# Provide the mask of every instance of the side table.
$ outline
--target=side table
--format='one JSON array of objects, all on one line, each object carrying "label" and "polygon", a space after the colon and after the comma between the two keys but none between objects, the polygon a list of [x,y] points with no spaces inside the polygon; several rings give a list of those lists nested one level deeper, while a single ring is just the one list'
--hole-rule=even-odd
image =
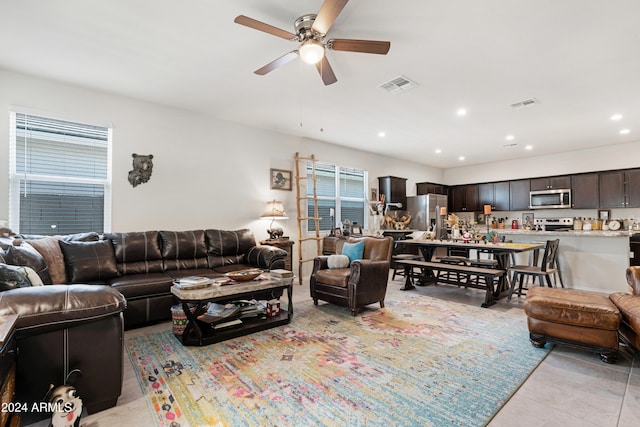
[{"label": "side table", "polygon": [[3,409],[0,413],[0,427],[20,425],[20,414],[17,412],[4,411],[5,408],[12,408],[9,404],[13,401],[15,394],[15,368],[16,346],[14,336],[15,323],[18,317],[17,315],[6,315],[0,317],[0,403]]},{"label": "side table", "polygon": [[280,239],[278,240],[264,240],[260,241],[260,244],[273,246],[282,249],[286,251],[288,255],[285,259],[285,265],[284,269],[292,271],[292,256],[294,241],[292,240]]}]

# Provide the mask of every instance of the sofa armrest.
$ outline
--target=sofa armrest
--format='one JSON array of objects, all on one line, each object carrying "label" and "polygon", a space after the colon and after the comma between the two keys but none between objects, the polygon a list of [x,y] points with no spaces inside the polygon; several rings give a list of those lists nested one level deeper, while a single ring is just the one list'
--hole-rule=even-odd
[{"label": "sofa armrest", "polygon": [[108,286],[98,285],[50,285],[42,286],[18,288],[0,293],[0,315],[18,314],[16,329],[20,335],[30,335],[52,330],[62,329],[116,315],[122,312],[126,307],[126,301],[123,295],[116,290]]},{"label": "sofa armrest", "polygon": [[640,334],[640,295],[633,295],[621,292],[617,292],[610,295],[609,298],[620,311],[623,319],[637,334]]},{"label": "sofa armrest", "polygon": [[312,274],[319,270],[326,269],[328,269],[328,260],[329,256],[325,255],[321,255],[323,256],[317,256],[314,258],[313,265]]},{"label": "sofa armrest", "polygon": [[366,286],[369,284],[374,284],[378,282],[382,282],[387,283],[390,266],[390,262],[385,260],[378,260],[362,259],[351,262],[351,274],[349,280],[349,284],[356,287],[359,283],[362,286]]},{"label": "sofa armrest", "polygon": [[245,255],[245,263],[259,268],[268,270],[284,268],[285,258],[288,256],[287,252],[279,248],[272,246],[264,245],[266,246],[253,246]]}]

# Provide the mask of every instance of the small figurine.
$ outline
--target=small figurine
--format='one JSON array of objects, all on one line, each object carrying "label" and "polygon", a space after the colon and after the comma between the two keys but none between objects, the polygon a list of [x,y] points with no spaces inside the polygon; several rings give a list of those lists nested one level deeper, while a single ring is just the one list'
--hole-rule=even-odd
[{"label": "small figurine", "polygon": [[82,374],[79,369],[73,369],[67,376],[65,380],[65,384],[55,387],[51,385],[49,390],[45,396],[45,400],[51,404],[55,405],[55,409],[53,413],[49,427],[79,427],[83,408],[82,400],[78,397],[76,388],[73,385]]}]

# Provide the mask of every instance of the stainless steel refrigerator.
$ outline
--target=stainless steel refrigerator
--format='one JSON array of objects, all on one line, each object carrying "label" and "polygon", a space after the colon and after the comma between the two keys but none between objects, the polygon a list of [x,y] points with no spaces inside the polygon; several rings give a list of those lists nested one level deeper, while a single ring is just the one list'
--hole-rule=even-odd
[{"label": "stainless steel refrigerator", "polygon": [[447,207],[448,198],[446,195],[434,194],[423,195],[407,197],[407,205],[406,209],[412,216],[410,227],[412,229],[424,231],[432,229],[432,226],[437,223],[439,216],[439,209],[443,207]]}]

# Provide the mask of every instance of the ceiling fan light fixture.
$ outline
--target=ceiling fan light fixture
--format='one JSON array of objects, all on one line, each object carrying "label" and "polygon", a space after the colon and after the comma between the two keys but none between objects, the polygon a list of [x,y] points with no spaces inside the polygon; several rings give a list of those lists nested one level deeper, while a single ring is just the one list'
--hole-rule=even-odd
[{"label": "ceiling fan light fixture", "polygon": [[317,63],[323,59],[325,52],[324,46],[318,41],[314,39],[310,39],[302,43],[299,49],[299,56],[305,63],[313,65]]}]

